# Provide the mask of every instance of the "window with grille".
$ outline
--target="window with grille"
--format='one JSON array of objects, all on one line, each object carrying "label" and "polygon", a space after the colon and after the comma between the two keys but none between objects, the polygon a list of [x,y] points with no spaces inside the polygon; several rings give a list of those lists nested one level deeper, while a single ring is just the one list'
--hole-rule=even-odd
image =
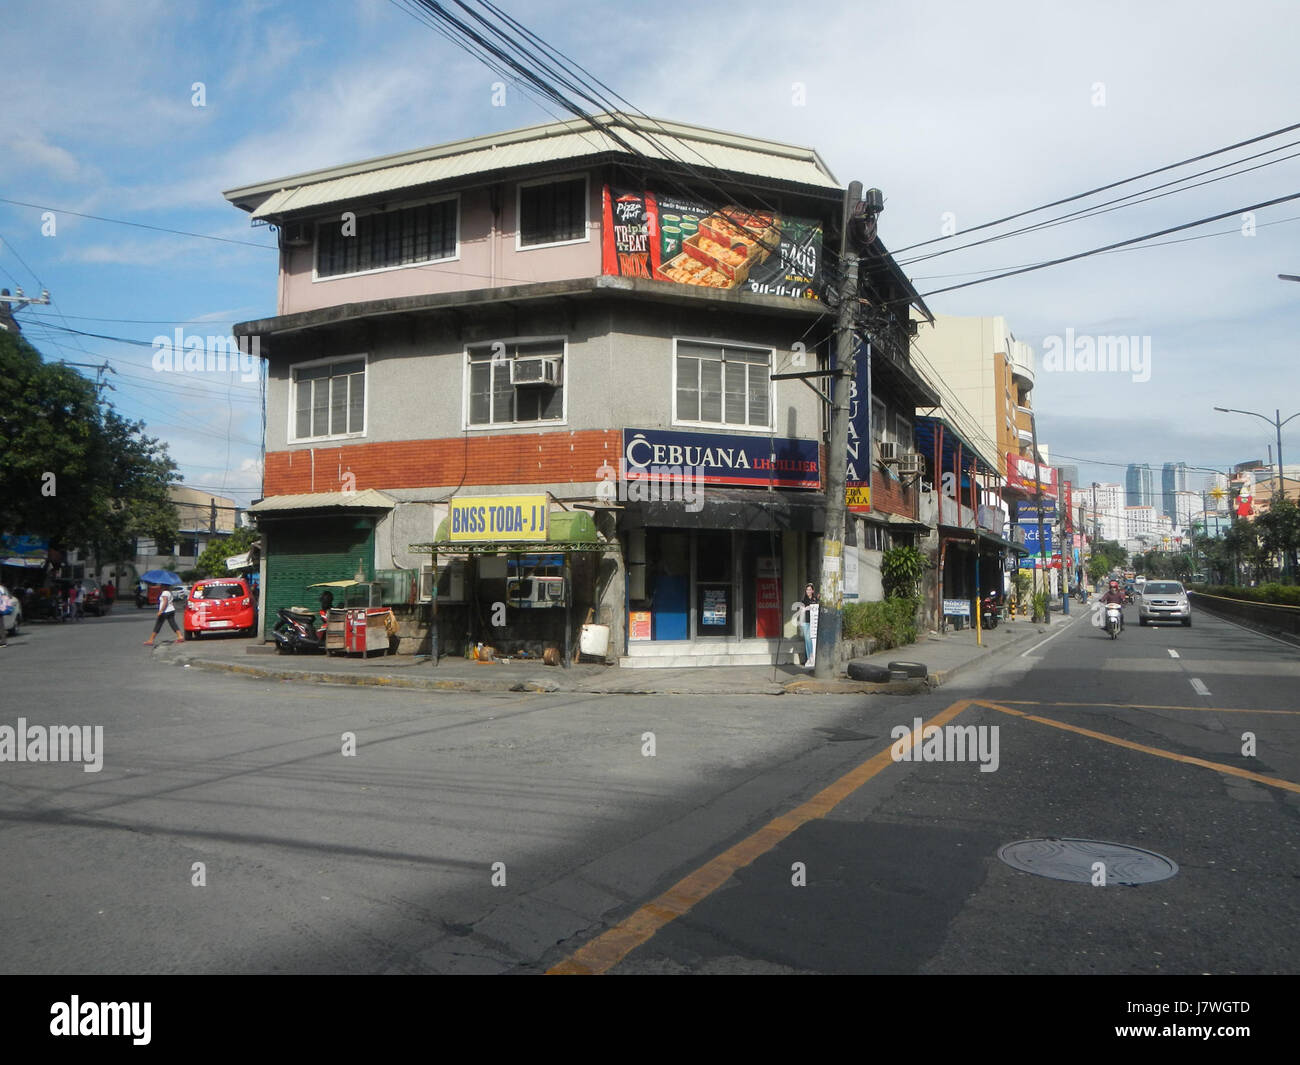
[{"label": "window with grille", "polygon": [[587,182],[585,176],[560,181],[523,185],[519,186],[518,205],[519,230],[518,246],[523,248],[587,240],[588,203]]},{"label": "window with grille", "polygon": [[[505,425],[564,420],[564,393],[563,382],[565,343],[563,337],[554,339],[496,342],[473,346],[468,349],[469,391],[468,425],[473,426]],[[512,384],[511,363],[531,359],[553,359],[559,361],[557,384]]]},{"label": "window with grille", "polygon": [[291,437],[294,441],[312,440],[365,434],[365,390],[366,362],[363,357],[296,367],[293,368],[294,416]]},{"label": "window with grille", "polygon": [[680,340],[676,342],[674,422],[679,423],[760,429],[772,429],[771,349],[753,348],[730,344],[717,344]]},{"label": "window with grille", "polygon": [[318,223],[316,237],[316,275],[323,278],[453,259],[457,254],[458,200],[452,198],[432,203],[383,212],[359,215],[347,225],[348,236],[342,219]]}]

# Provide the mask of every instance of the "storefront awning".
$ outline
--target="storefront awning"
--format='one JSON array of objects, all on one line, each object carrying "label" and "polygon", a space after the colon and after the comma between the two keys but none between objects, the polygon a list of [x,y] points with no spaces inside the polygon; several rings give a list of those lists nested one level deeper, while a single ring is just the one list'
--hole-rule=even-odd
[{"label": "storefront awning", "polygon": [[[1024,546],[994,533],[981,529],[978,534],[981,545],[985,545],[1002,550],[1023,554],[1028,553]],[[968,527],[954,526],[942,522],[939,526],[940,535],[946,539],[968,540],[974,543],[976,536],[975,531]]]},{"label": "storefront awning", "polygon": [[731,529],[742,531],[788,531],[823,532],[826,500],[823,493],[745,489],[704,488],[701,499],[689,504],[681,500],[631,501],[624,504],[620,524],[625,528]]},{"label": "storefront awning", "polygon": [[917,451],[924,456],[932,458],[934,454],[937,431],[940,426],[943,430],[942,469],[946,472],[954,471],[956,464],[958,446],[962,449],[963,474],[969,470],[969,464],[973,459],[978,473],[998,475],[999,471],[995,465],[990,465],[972,445],[945,418],[934,416],[918,416],[915,420],[914,437]]},{"label": "storefront awning", "polygon": [[261,500],[248,508],[248,513],[260,515],[291,516],[293,512],[324,510],[335,510],[339,511],[360,510],[374,511],[392,509],[396,501],[385,493],[374,489],[358,491],[347,491],[274,496]]}]

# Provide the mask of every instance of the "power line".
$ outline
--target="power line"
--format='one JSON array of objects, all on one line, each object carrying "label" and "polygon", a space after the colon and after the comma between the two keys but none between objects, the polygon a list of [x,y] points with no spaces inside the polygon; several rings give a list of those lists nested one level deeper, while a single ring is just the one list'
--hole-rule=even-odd
[{"label": "power line", "polygon": [[230,238],[221,237],[213,235],[180,230],[122,219],[95,215],[0,197],[0,203],[4,203],[92,220],[154,231],[258,248],[266,250],[278,250],[277,246]]},{"label": "power line", "polygon": [[1300,153],[1295,153],[1179,188],[1169,188],[1205,175],[1299,145],[1300,141],[1294,141],[1246,158],[1228,163],[1123,196],[1037,223],[955,247],[931,252],[905,261],[901,265],[907,266],[936,257],[969,249],[1085,219],[1096,217],[1232,178],[1299,157]]},{"label": "power line", "polygon": [[[1170,164],[1097,187],[1081,193],[1060,199],[975,226],[961,232],[968,234],[989,228],[1055,207],[1076,201],[1115,188],[1243,147],[1264,141],[1300,129],[1300,122],[1282,128]],[[953,238],[956,233],[913,244],[896,250],[895,255]]]},{"label": "power line", "polygon": [[[1241,236],[1241,228],[1232,229],[1166,241],[1160,241],[1149,244],[1115,249],[1101,254],[1116,254],[1157,248],[1224,236]],[[938,280],[954,277],[969,277],[1015,268],[1007,267],[998,267],[981,270],[935,275],[915,275],[912,280]],[[1265,223],[1259,223],[1255,228],[1260,229],[1300,220],[1300,215]]]},{"label": "power line", "polygon": [[922,294],[922,299],[939,294],[969,287],[1077,260],[1172,233],[1181,231],[1236,215],[1290,201],[1300,199],[1300,192],[1290,195],[1239,208],[1130,239],[1030,266],[1003,272],[992,276],[942,288]]}]

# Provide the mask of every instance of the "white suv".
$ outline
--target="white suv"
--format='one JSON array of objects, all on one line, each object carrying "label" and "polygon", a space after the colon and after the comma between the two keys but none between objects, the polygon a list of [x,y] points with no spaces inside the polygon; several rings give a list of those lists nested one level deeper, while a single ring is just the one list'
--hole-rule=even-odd
[{"label": "white suv", "polygon": [[1186,591],[1180,582],[1165,580],[1147,580],[1138,595],[1139,620],[1140,626],[1146,626],[1149,622],[1162,621],[1179,621],[1185,627],[1191,625],[1190,605]]}]

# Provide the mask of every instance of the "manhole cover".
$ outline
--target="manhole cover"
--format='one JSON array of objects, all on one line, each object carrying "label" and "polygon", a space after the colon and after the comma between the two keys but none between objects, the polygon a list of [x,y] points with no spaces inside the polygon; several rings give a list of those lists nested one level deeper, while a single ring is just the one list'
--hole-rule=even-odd
[{"label": "manhole cover", "polygon": [[1072,882],[1091,883],[1094,875],[1093,865],[1097,862],[1104,862],[1106,883],[1110,885],[1133,885],[1156,882],[1169,878],[1179,872],[1176,863],[1157,853],[1126,845],[1096,840],[1047,838],[1017,841],[1003,846],[998,853],[999,858],[1014,868],[1037,875]]}]

